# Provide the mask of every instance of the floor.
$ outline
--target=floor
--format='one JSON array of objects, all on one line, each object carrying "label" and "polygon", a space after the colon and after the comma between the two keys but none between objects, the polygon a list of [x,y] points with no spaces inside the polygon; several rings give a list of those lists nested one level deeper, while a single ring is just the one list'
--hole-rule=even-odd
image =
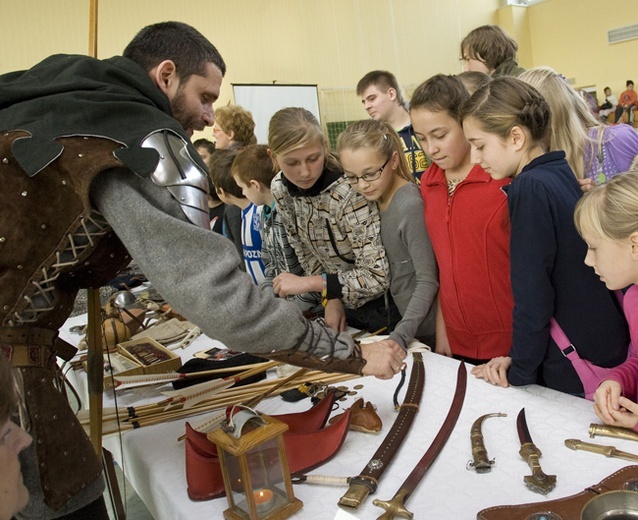
[{"label": "floor", "polygon": [[[152,516],[141,499],[136,493],[130,483],[127,482],[119,466],[116,466],[116,472],[118,479],[120,489],[124,502],[124,506],[127,520],[154,520]],[[106,491],[104,496],[109,514],[110,518],[117,520],[110,503],[110,499]]]}]

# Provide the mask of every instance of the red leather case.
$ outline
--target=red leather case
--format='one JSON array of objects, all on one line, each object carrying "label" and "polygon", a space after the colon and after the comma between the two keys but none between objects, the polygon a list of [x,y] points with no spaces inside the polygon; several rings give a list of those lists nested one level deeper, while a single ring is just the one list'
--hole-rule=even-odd
[{"label": "red leather case", "polygon": [[[283,435],[290,472],[294,474],[311,470],[328,461],[340,449],[348,430],[350,415],[349,409],[336,421],[324,429],[334,401],[334,396],[332,392],[308,411],[294,414],[272,415],[277,419],[288,424],[289,428]],[[188,494],[191,499],[197,501],[213,499],[225,495],[225,490],[216,445],[209,441],[205,433],[197,432],[186,422],[185,454]]]}]

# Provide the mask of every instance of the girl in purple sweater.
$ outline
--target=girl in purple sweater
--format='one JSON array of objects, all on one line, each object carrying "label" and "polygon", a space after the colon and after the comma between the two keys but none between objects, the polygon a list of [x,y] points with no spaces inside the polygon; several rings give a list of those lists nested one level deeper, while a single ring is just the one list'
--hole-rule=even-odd
[{"label": "girl in purple sweater", "polygon": [[633,351],[638,340],[638,254],[638,172],[634,171],[616,176],[585,194],[576,207],[574,218],[578,230],[588,246],[585,263],[592,268],[611,291],[627,288],[623,297],[623,307],[632,340],[627,361],[613,369],[606,380],[601,383],[594,396],[594,411],[606,424],[637,429],[638,423],[638,360]]}]

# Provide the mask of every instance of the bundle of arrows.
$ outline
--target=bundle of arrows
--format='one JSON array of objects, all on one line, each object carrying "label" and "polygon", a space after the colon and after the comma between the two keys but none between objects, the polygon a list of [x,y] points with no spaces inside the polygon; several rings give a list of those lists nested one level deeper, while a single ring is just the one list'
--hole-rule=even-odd
[{"label": "bundle of arrows", "polygon": [[[276,378],[264,380],[234,388],[234,384],[280,364],[277,362],[258,363],[249,369],[234,375],[194,385],[182,389],[161,392],[166,398],[154,403],[120,409],[107,407],[103,411],[103,434],[107,435],[206,413],[218,410],[222,410],[194,427],[199,431],[207,432],[218,426],[225,417],[225,407],[238,404],[253,407],[266,397],[278,395],[285,391],[299,387],[303,376],[303,382],[315,382],[328,385],[359,377],[353,374],[331,373],[301,369],[286,378]],[[154,378],[154,384],[164,384],[187,376],[200,377],[207,374],[199,372],[191,374],[164,374],[145,376],[123,376],[121,385],[138,386],[144,378],[147,385],[149,377]],[[88,429],[89,423],[88,412],[82,411],[79,415],[82,424]],[[234,367],[210,372],[238,370]],[[138,378],[131,381],[131,377]]]}]

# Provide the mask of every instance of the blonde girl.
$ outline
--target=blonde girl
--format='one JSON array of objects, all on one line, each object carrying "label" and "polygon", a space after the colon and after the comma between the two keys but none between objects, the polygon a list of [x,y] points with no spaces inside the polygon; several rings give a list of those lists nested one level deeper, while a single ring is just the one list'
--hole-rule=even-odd
[{"label": "blonde girl", "polygon": [[435,345],[436,309],[436,297],[438,289],[438,276],[435,258],[425,225],[423,199],[406,162],[402,143],[397,133],[387,123],[371,119],[351,124],[338,138],[337,149],[346,180],[369,201],[375,202],[379,208],[381,219],[381,237],[390,265],[390,291],[402,317],[389,338],[405,349],[414,337],[429,345]]},{"label": "blonde girl", "polygon": [[520,79],[504,77],[496,79],[476,92],[464,105],[461,112],[464,132],[470,143],[472,163],[479,164],[495,179],[514,178],[506,189],[511,223],[510,255],[512,288],[514,297],[513,334],[509,356],[499,357],[473,369],[475,376],[501,386],[538,384],[576,395],[583,395],[583,387],[574,368],[550,337],[550,319],[554,317],[572,343],[577,346],[580,357],[602,367],[616,366],[626,359],[628,338],[624,319],[613,296],[582,261],[587,248],[574,227],[573,214],[575,206],[581,196],[580,187],[562,151],[547,152],[547,140],[551,119],[549,106],[539,92]]},{"label": "blonde girl", "polygon": [[347,324],[360,329],[377,330],[384,326],[392,327],[401,319],[395,305],[386,303],[385,293],[388,286],[388,261],[380,239],[380,219],[376,203],[368,201],[353,189],[344,177],[338,159],[329,151],[327,141],[316,118],[307,109],[293,107],[283,109],[274,114],[269,124],[269,154],[281,171],[272,179],[271,190],[287,235],[306,274],[302,277],[283,272],[272,280],[274,292],[281,297],[309,292],[320,292],[325,306],[325,321],[331,327],[343,332]]},{"label": "blonde girl", "polygon": [[617,174],[628,170],[632,160],[638,153],[638,133],[629,125],[620,125],[610,126],[603,124],[592,114],[586,101],[567,82],[565,78],[549,67],[536,67],[521,74],[519,78],[537,89],[543,96],[549,105],[552,117],[549,135],[549,150],[561,150],[565,151],[567,161],[578,179],[589,179],[601,183]]},{"label": "blonde girl", "polygon": [[[576,207],[574,218],[578,230],[588,246],[585,264],[592,268],[611,291],[627,288],[622,299],[624,313],[627,320],[633,346],[638,345],[638,264],[638,172],[629,172],[615,177],[606,183],[593,189],[582,198]],[[600,385],[594,396],[596,414],[607,424],[637,429],[638,424],[638,359],[632,351],[627,361],[614,369]]]}]

